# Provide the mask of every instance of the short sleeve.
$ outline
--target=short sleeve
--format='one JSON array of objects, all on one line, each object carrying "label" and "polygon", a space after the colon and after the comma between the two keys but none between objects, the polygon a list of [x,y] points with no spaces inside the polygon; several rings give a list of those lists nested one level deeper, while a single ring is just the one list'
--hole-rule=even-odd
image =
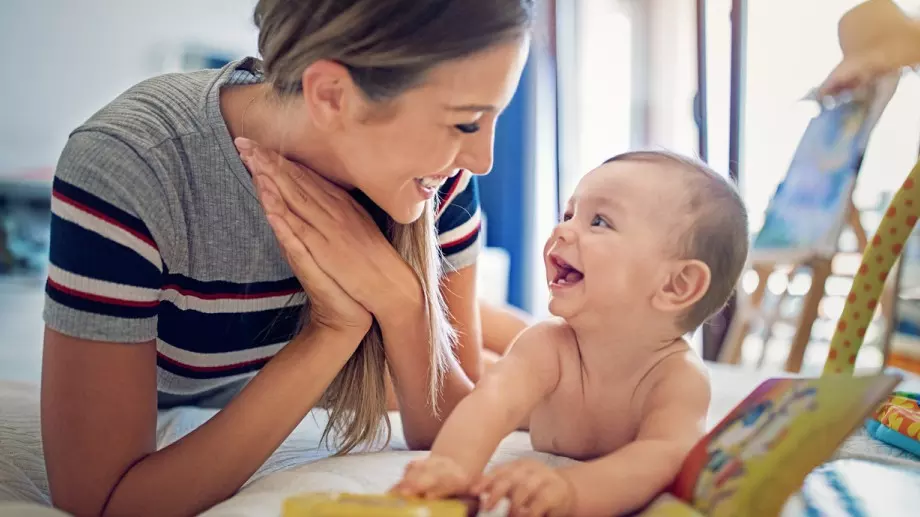
[{"label": "short sleeve", "polygon": [[102,341],[134,343],[156,338],[157,318],[164,267],[159,248],[150,230],[149,217],[143,207],[158,206],[150,166],[129,146],[120,140],[102,133],[83,131],[71,135],[59,160],[53,181],[51,207],[50,249],[44,318],[49,328],[73,337]]},{"label": "short sleeve", "polygon": [[439,196],[440,201],[437,213],[437,228],[439,244],[445,263],[445,271],[458,270],[470,266],[477,261],[481,246],[481,217],[477,178],[470,172],[464,171],[452,178],[442,186]]}]

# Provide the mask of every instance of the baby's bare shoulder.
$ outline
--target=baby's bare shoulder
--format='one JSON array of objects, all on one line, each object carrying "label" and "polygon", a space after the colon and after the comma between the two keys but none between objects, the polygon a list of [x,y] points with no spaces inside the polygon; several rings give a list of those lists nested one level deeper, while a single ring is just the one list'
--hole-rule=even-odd
[{"label": "baby's bare shoulder", "polygon": [[524,330],[515,341],[508,354],[500,363],[510,362],[531,368],[552,372],[552,378],[559,378],[561,352],[565,347],[566,340],[574,339],[574,333],[564,321],[549,319],[537,323]]},{"label": "baby's bare shoulder", "polygon": [[693,350],[689,348],[669,355],[661,360],[640,383],[637,389],[637,394],[642,393],[642,406],[668,404],[673,403],[677,404],[692,403],[696,402],[707,407],[711,397],[711,388],[709,372],[703,361]]},{"label": "baby's bare shoulder", "polygon": [[557,353],[568,344],[575,342],[575,335],[573,330],[569,324],[560,318],[551,318],[539,322],[533,325],[523,332],[512,349],[519,347],[527,347],[531,349],[536,349],[542,352],[550,352]]}]

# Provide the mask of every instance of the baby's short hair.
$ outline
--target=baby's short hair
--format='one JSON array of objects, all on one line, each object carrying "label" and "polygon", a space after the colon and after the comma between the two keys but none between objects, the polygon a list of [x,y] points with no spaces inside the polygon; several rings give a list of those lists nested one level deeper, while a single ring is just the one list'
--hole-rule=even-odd
[{"label": "baby's short hair", "polygon": [[671,165],[686,173],[687,197],[684,205],[693,222],[680,229],[677,241],[677,252],[681,258],[700,260],[710,268],[711,282],[706,294],[680,318],[679,325],[687,332],[703,324],[723,307],[735,289],[746,262],[749,249],[748,216],[743,200],[734,185],[701,161],[672,152],[654,150],[625,152],[609,159],[603,163],[634,161]]}]

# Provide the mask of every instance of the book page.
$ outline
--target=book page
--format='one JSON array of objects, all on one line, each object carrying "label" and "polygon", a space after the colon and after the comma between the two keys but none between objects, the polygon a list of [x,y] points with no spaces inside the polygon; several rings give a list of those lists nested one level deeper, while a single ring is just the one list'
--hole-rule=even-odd
[{"label": "book page", "polygon": [[771,379],[764,382],[721,422],[691,451],[671,491],[707,517],[777,515],[790,495],[797,490],[808,473],[831,457],[838,446],[874,410],[899,382],[899,377],[892,375],[857,377],[833,375],[820,378]]}]

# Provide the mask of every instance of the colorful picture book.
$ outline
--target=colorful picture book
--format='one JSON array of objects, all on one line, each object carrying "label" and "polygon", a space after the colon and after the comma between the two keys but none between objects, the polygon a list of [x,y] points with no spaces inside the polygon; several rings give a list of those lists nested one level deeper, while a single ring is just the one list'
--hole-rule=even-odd
[{"label": "colorful picture book", "polygon": [[[799,504],[824,505],[846,505],[863,498],[872,498],[878,487],[834,481],[842,476],[856,476],[867,467],[829,461],[842,442],[872,415],[900,381],[897,375],[884,374],[872,376],[827,376],[820,378],[778,378],[765,381],[729,414],[691,451],[669,493],[658,498],[646,509],[638,514],[642,517],[688,516],[723,517],[744,515],[751,517],[780,515],[793,494],[798,493]],[[874,469],[886,469],[886,475],[907,484],[916,483],[920,473],[873,463]],[[862,513],[806,513],[796,515],[869,515]],[[829,490],[841,490],[842,486],[846,492],[830,494]]]}]

